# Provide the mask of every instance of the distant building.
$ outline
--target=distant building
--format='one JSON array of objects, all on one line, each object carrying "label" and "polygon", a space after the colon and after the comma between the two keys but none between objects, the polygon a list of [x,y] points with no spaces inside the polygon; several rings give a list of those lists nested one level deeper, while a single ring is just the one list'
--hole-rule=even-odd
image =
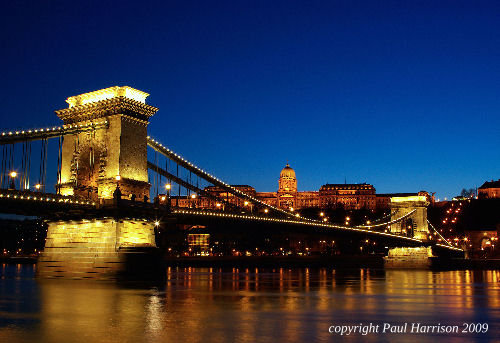
[{"label": "distant building", "polygon": [[326,184],[320,187],[319,194],[321,208],[333,208],[342,207],[346,209],[360,209],[364,208],[369,209],[376,209],[376,199],[375,188],[369,184],[364,183],[362,184]]},{"label": "distant building", "polygon": [[[293,209],[314,208],[342,208],[348,210],[352,210],[367,209],[372,210],[389,208],[391,197],[400,196],[423,195],[429,197],[428,193],[423,191],[416,193],[377,194],[373,185],[365,183],[355,184],[326,184],[320,187],[319,191],[298,191],[296,173],[287,163],[280,173],[278,184],[278,190],[275,192],[258,192],[252,187],[248,185],[233,185],[233,187],[260,200],[269,205],[289,210]],[[183,207],[193,207],[217,209],[218,208],[222,209],[226,205],[202,196],[194,198],[186,197],[171,197],[172,205]],[[204,191],[222,200],[226,203],[234,204],[240,207],[252,205],[217,186],[209,186],[204,189]]]},{"label": "distant building", "polygon": [[268,204],[285,209],[298,209],[316,207],[326,208],[329,207],[333,208],[342,207],[346,209],[359,209],[363,208],[374,209],[376,205],[375,196],[375,188],[371,185],[365,183],[361,184],[327,184],[320,187],[319,191],[298,191],[297,186],[297,180],[295,172],[288,163],[281,172],[278,182],[278,192],[257,192],[256,197]]},{"label": "distant building", "polygon": [[478,197],[479,199],[483,199],[500,198],[500,179],[496,181],[485,182],[478,190]]},{"label": "distant building", "polygon": [[465,235],[468,241],[466,248],[470,250],[479,250],[483,251],[486,249],[494,249],[496,244],[498,246],[498,230],[485,230],[483,231],[465,231]]}]

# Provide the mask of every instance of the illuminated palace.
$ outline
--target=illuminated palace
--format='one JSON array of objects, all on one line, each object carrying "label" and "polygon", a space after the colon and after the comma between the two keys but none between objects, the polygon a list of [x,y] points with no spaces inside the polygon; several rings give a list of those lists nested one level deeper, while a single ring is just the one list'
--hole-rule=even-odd
[{"label": "illuminated palace", "polygon": [[[373,185],[365,183],[357,184],[326,184],[320,187],[319,191],[298,191],[295,171],[287,164],[281,171],[278,183],[278,188],[277,192],[257,192],[252,186],[246,185],[232,185],[237,189],[258,199],[270,205],[284,209],[291,210],[316,207],[317,208],[342,208],[349,210],[367,209],[371,210],[388,208],[391,196],[395,196],[397,194],[377,194]],[[192,198],[188,197],[173,197],[172,202],[182,207],[189,207],[210,208],[215,209],[223,205],[207,198],[201,197]],[[217,197],[240,206],[250,205],[228,193],[223,189],[216,186],[205,187],[205,191]],[[428,196],[427,192],[419,192],[419,194]],[[412,193],[409,195],[416,195],[416,193]]]}]

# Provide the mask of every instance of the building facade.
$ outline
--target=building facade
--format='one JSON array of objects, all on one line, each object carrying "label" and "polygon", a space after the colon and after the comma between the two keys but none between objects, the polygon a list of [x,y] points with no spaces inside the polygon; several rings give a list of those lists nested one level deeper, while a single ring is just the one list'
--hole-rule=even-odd
[{"label": "building facade", "polygon": [[500,179],[496,181],[485,182],[478,190],[478,198],[481,199],[485,199],[500,198]]},{"label": "building facade", "polygon": [[[274,192],[258,192],[250,185],[232,185],[236,189],[254,197],[269,205],[292,211],[307,208],[335,209],[340,208],[348,210],[357,210],[364,209],[373,210],[389,208],[392,196],[427,196],[431,203],[433,199],[424,190],[417,193],[377,194],[373,185],[365,183],[355,184],[323,184],[318,191],[298,191],[296,173],[287,163],[280,173],[278,181],[278,190]],[[218,209],[224,209],[228,204],[240,207],[248,206],[248,210],[252,210],[252,204],[235,196],[220,187],[210,185],[203,190],[224,202],[220,203],[207,197],[195,195],[179,197],[172,197],[171,202],[172,206]]]}]

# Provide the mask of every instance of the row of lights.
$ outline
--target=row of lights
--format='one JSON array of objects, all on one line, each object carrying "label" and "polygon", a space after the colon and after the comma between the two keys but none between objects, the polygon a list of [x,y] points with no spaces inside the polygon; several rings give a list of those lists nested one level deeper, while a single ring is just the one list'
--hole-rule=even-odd
[{"label": "row of lights", "polygon": [[[368,219],[367,224],[367,225],[362,225],[354,227],[356,228],[365,228],[370,229],[374,227],[377,227],[389,225],[393,224],[413,214],[416,210],[413,210],[405,215],[392,221],[386,223],[382,223],[373,225],[368,225],[371,224],[371,223]],[[346,220],[346,225],[349,225],[350,219],[347,215]],[[168,190],[170,190],[171,186],[172,185],[168,184],[164,186]],[[305,218],[304,219],[311,222],[318,222],[317,220],[313,220]],[[191,196],[192,200],[196,198],[196,194],[192,194]],[[250,202],[246,201],[245,200],[244,205],[248,207],[249,203]],[[216,203],[216,207],[220,208],[221,204],[220,203]],[[324,212],[320,212],[320,217],[324,217]],[[323,222],[327,222],[329,218],[323,218]],[[292,206],[289,210],[293,213],[294,209]],[[347,227],[341,226],[337,226],[335,227],[342,228],[349,228]],[[268,212],[267,207],[264,211],[267,215]],[[294,216],[299,217],[300,217],[299,213],[298,213]],[[162,200],[166,200],[163,197]]]},{"label": "row of lights", "polygon": [[430,226],[440,238],[439,237],[438,241],[442,241],[443,239],[451,248],[452,246],[452,244],[445,239],[434,227],[430,222],[428,219],[427,221]]},{"label": "row of lights", "polygon": [[6,194],[0,193],[0,198],[9,198],[25,200],[39,201],[52,202],[61,202],[74,204],[89,205],[95,206],[95,202],[86,201],[82,201],[74,200],[66,198],[66,199],[61,198],[59,199],[47,197],[26,196],[22,195],[16,195]]},{"label": "row of lights", "polygon": [[64,131],[65,129],[80,128],[92,126],[103,125],[107,125],[109,121],[106,120],[99,122],[92,122],[84,124],[74,124],[64,125],[61,127],[45,128],[25,130],[18,131],[14,131],[2,132],[2,136],[22,135],[26,134],[39,133],[47,132]]},{"label": "row of lights", "polygon": [[[17,173],[16,171],[13,171],[9,173],[9,176],[12,178],[16,178],[18,174]],[[40,190],[42,185],[39,183],[38,183],[34,186],[36,190]]]},{"label": "row of lights", "polygon": [[311,220],[307,221],[309,222],[287,219],[277,219],[273,218],[252,216],[229,214],[220,213],[204,212],[197,211],[179,210],[174,210],[173,213],[182,214],[198,215],[209,216],[224,217],[241,219],[245,219],[265,221],[270,222],[291,223],[296,224],[311,225],[329,228],[342,229],[361,232],[370,233],[392,237],[397,238],[402,238],[406,240],[410,240],[416,242],[422,242],[421,240],[409,237],[401,236],[393,234],[383,232],[361,229],[354,227],[348,227],[340,226],[329,224],[318,223]]},{"label": "row of lights", "polygon": [[1,136],[7,136],[5,135],[12,136],[10,135],[28,134],[42,132],[58,131],[61,130],[61,127],[52,127],[54,128],[50,128],[42,129],[44,128],[38,129],[17,131],[13,132],[12,131],[6,132],[2,132]]}]

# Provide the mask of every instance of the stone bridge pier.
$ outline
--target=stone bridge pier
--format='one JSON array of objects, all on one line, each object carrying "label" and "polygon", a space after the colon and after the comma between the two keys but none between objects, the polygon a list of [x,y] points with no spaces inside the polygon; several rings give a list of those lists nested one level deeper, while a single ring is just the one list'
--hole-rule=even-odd
[{"label": "stone bridge pier", "polygon": [[154,273],[154,266],[160,262],[156,259],[155,228],[154,222],[143,220],[117,220],[113,218],[104,218],[100,219],[93,219],[65,220],[48,222],[48,229],[44,252],[40,255],[37,266],[37,276],[47,278],[100,279],[114,279],[123,275],[132,276],[140,272],[144,275],[148,272]]},{"label": "stone bridge pier", "polygon": [[[392,197],[390,205],[391,213],[391,220],[395,220],[399,218],[406,217],[390,226],[390,232],[396,234],[401,234],[427,242],[429,238],[429,231],[427,219],[427,208],[430,202],[428,196],[423,194],[425,192],[421,192],[417,195],[396,197]],[[432,248],[428,246],[423,245],[420,247],[397,247],[389,249],[387,258],[385,256],[385,264],[386,268],[429,268],[432,255]]]}]

